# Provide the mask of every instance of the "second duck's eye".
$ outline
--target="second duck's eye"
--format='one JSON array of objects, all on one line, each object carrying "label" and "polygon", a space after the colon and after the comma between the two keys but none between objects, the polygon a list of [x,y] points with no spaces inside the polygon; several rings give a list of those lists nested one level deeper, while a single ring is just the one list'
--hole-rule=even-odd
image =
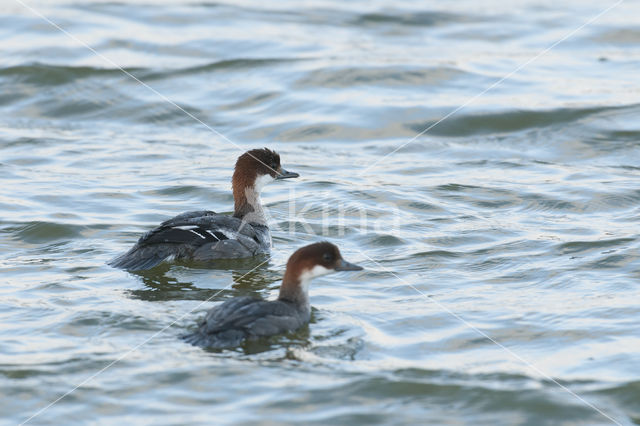
[{"label": "second duck's eye", "polygon": [[325,253],[323,256],[323,260],[329,262],[333,260],[333,255],[329,253]]},{"label": "second duck's eye", "polygon": [[270,164],[272,165],[270,166],[273,170],[277,170],[277,166],[278,167],[276,163],[275,162]]}]

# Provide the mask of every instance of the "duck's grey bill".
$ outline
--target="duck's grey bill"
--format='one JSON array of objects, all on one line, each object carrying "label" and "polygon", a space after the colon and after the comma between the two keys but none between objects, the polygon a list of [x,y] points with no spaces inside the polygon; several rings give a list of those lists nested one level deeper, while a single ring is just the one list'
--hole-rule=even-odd
[{"label": "duck's grey bill", "polygon": [[334,269],[337,271],[356,271],[363,270],[363,268],[362,267],[348,262],[343,259],[341,259],[339,265]]},{"label": "duck's grey bill", "polygon": [[299,174],[294,172],[290,172],[282,168],[279,174],[276,178],[277,180],[291,178],[295,178],[299,177]]}]

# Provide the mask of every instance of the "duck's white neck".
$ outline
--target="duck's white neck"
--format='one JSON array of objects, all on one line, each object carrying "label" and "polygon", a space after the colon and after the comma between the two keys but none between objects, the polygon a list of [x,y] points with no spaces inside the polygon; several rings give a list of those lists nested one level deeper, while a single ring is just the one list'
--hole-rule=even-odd
[{"label": "duck's white neck", "polygon": [[263,187],[268,183],[274,180],[270,175],[263,175],[256,178],[253,186],[245,187],[243,191],[237,195],[241,198],[236,200],[236,206],[234,216],[240,218],[245,222],[267,226],[266,216],[263,209],[260,194]]},{"label": "duck's white neck", "polygon": [[331,273],[332,271],[320,265],[315,265],[313,268],[304,270],[296,279],[292,279],[290,275],[285,272],[285,276],[280,291],[279,299],[293,302],[301,308],[306,310],[310,310],[309,291],[310,284],[313,278]]},{"label": "duck's white neck", "polygon": [[258,224],[262,225],[267,226],[267,222],[266,218],[262,204],[259,191],[252,188],[248,188],[245,192],[246,207],[247,207],[242,217],[243,221],[254,224]]}]

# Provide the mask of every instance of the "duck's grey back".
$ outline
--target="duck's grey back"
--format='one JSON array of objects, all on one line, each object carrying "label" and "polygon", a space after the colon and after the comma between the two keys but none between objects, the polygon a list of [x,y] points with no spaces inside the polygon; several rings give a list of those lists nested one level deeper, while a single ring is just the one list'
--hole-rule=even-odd
[{"label": "duck's grey back", "polygon": [[268,227],[262,225],[248,223],[236,217],[219,214],[212,211],[194,211],[184,213],[164,222],[158,227],[144,234],[128,252],[112,260],[109,264],[114,267],[131,270],[142,270],[151,268],[166,260],[187,260],[204,261],[220,259],[245,258],[268,252],[270,245],[270,235]]},{"label": "duck's grey back", "polygon": [[238,297],[227,301],[213,308],[209,311],[196,332],[183,336],[186,341],[194,345],[219,349],[237,346],[247,339],[253,339],[294,331],[309,321],[310,312],[306,310],[300,310],[292,303],[278,300],[274,301],[268,301],[247,297]]}]

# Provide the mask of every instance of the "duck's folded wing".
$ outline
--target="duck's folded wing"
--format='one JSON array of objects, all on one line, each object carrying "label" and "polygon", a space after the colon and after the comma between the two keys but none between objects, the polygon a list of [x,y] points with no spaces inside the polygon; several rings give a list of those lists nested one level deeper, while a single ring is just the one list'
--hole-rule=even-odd
[{"label": "duck's folded wing", "polygon": [[239,297],[230,300],[210,310],[196,332],[183,336],[188,343],[204,347],[221,348],[236,346],[246,339],[274,335],[297,329],[303,322],[294,307],[289,304],[277,301],[267,301],[246,297]]},{"label": "duck's folded wing", "polygon": [[264,242],[264,236],[258,234],[255,227],[260,225],[253,225],[233,216],[218,214],[212,211],[192,211],[177,216],[164,222],[158,227],[144,234],[128,252],[112,260],[109,264],[115,267],[131,270],[139,270],[150,269],[166,260],[186,258],[201,261],[207,261],[216,259],[248,257],[259,253]]},{"label": "duck's folded wing", "polygon": [[179,242],[183,239],[194,241],[198,241],[194,236],[204,239],[210,239],[207,235],[215,237],[217,241],[228,239],[236,239],[244,237],[251,239],[255,239],[259,238],[254,225],[232,216],[221,214],[217,214],[211,211],[197,211],[182,214],[164,222],[157,228],[144,235],[137,244],[139,244],[149,239],[156,240],[161,236],[168,238],[172,242]]},{"label": "duck's folded wing", "polygon": [[156,228],[144,234],[129,251],[109,262],[110,266],[130,270],[140,270],[149,269],[156,266],[167,259],[180,257],[207,243],[217,242],[227,238],[224,234],[199,225],[200,224],[209,224],[217,217],[225,217],[210,211],[192,211],[177,216],[164,222]]},{"label": "duck's folded wing", "polygon": [[[170,243],[175,244],[188,244],[197,247],[207,243],[221,241],[229,238],[217,223],[224,223],[227,216],[216,214],[213,212],[189,212],[181,215],[164,222],[158,227],[144,234],[137,242],[137,246],[141,247],[149,245]],[[198,213],[207,213],[206,215],[194,216]],[[186,216],[190,214],[195,214],[192,217]]]},{"label": "duck's folded wing", "polygon": [[236,297],[221,304],[209,310],[196,331],[182,336],[185,341],[196,346],[219,348],[238,345],[246,338],[246,334],[243,328],[239,327],[235,327],[235,322],[242,316],[237,313],[243,308],[255,304],[263,303],[264,301],[250,297]]},{"label": "duck's folded wing", "polygon": [[213,211],[203,210],[201,211],[191,211],[180,214],[176,216],[161,223],[160,227],[165,226],[172,226],[181,224],[186,222],[187,223],[191,220],[197,220],[201,218],[205,218],[219,215]]},{"label": "duck's folded wing", "polygon": [[[230,300],[224,304],[212,309],[207,315],[200,327],[208,333],[215,333],[222,330],[229,329],[241,329],[246,331],[250,334],[255,334],[254,326],[259,323],[263,323],[265,319],[272,318],[287,318],[296,314],[295,309],[291,305],[276,301],[268,301],[250,298],[251,297],[243,297]],[[277,329],[272,333],[257,333],[257,335],[262,335],[275,334],[284,330]]]}]

